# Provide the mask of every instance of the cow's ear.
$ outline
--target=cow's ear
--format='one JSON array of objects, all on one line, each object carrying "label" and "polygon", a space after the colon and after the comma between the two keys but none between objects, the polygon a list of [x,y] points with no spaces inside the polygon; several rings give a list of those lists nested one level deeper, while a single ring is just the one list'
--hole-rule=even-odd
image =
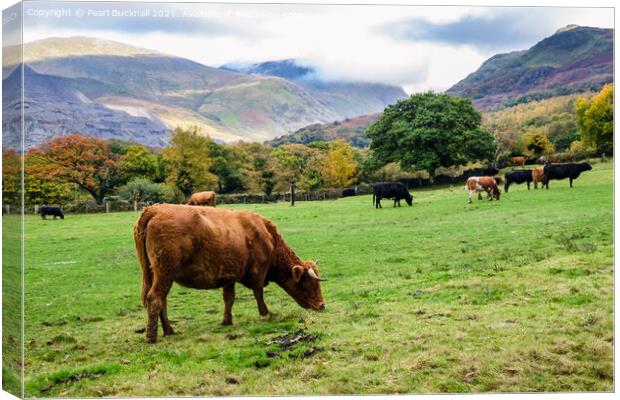
[{"label": "cow's ear", "polygon": [[305,272],[303,267],[299,265],[295,265],[292,270],[293,276],[293,278],[295,282],[299,282],[304,272]]}]

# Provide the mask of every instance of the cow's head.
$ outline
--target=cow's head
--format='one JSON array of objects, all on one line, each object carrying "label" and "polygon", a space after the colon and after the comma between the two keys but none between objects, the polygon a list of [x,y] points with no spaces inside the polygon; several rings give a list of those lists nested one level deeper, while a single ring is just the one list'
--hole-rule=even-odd
[{"label": "cow's head", "polygon": [[412,206],[413,197],[412,197],[408,191],[406,191],[405,198],[406,203],[410,206]]},{"label": "cow's head", "polygon": [[292,285],[288,285],[287,291],[300,306],[304,308],[311,308],[317,310],[322,310],[325,306],[320,286],[321,279],[318,274],[318,269],[315,262],[311,261],[306,261],[301,265],[297,265],[293,266],[291,271],[293,280]]},{"label": "cow's head", "polygon": [[583,171],[587,171],[592,169],[591,165],[588,163],[583,163],[581,164],[582,168]]},{"label": "cow's head", "polygon": [[500,199],[500,195],[501,193],[499,187],[495,186],[493,189],[493,197],[497,200],[499,201]]},{"label": "cow's head", "polygon": [[64,220],[64,213],[61,211],[59,211],[59,214],[60,218]]}]

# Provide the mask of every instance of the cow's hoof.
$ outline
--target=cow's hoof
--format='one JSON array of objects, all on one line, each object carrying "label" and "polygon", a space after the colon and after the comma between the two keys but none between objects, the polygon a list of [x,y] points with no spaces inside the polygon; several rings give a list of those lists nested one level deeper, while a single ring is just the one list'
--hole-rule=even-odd
[{"label": "cow's hoof", "polygon": [[222,325],[224,326],[228,326],[232,325],[232,321],[230,320],[224,320],[223,322],[222,320]]},{"label": "cow's hoof", "polygon": [[146,339],[147,343],[152,344],[156,343],[157,341],[157,337],[147,337]]},{"label": "cow's hoof", "polygon": [[269,311],[267,309],[265,310],[259,310],[259,314],[262,316],[266,316],[269,315]]},{"label": "cow's hoof", "polygon": [[175,334],[174,330],[169,330],[171,331],[164,332],[163,336],[168,336],[175,335]]}]

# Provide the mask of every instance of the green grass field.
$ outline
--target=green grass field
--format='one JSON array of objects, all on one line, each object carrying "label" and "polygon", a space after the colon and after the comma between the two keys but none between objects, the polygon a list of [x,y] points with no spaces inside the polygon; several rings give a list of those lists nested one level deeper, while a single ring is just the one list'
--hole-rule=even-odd
[{"label": "green grass field", "polygon": [[[304,394],[559,391],[613,391],[613,164],[595,163],[592,171],[584,173],[570,190],[567,181],[552,181],[548,191],[515,186],[498,202],[476,201],[469,206],[463,185],[414,191],[414,207],[391,208],[391,201],[384,201],[384,210],[373,209],[370,195],[322,202],[298,202],[293,209],[286,203],[246,206],[275,222],[287,241],[302,258],[320,259],[326,310],[317,312],[303,310],[274,283],[266,288],[265,299],[273,314],[261,318],[250,290],[238,285],[233,327],[221,326],[223,303],[220,290],[198,291],[174,285],[168,300],[170,317],[177,333],[150,346],[135,330],[144,327],[146,316],[140,302],[141,271],[134,254],[132,227],[139,214],[133,212],[90,215],[68,215],[64,221],[26,217],[26,348],[25,393],[27,397],[64,396],[265,395]],[[299,330],[319,336],[315,341],[300,342],[285,350],[269,342],[278,336]]]}]

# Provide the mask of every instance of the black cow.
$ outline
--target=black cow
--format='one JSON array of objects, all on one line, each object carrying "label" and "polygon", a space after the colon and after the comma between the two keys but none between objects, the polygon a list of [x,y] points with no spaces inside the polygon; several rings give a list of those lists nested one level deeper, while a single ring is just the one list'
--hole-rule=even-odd
[{"label": "black cow", "polygon": [[592,169],[589,163],[567,163],[565,164],[548,164],[544,166],[543,187],[549,188],[549,180],[560,180],[569,178],[570,186],[572,188],[573,180],[578,178],[581,173]]},{"label": "black cow", "polygon": [[348,197],[355,196],[356,194],[356,189],[352,188],[348,189],[344,189],[341,194],[342,197]]},{"label": "black cow", "polygon": [[47,206],[41,206],[39,210],[39,214],[41,215],[42,219],[46,219],[46,215],[52,215],[56,220],[56,217],[61,217],[59,218],[64,219],[64,215],[62,211],[59,207]]},{"label": "black cow", "polygon": [[507,194],[509,186],[513,183],[520,184],[527,182],[527,186],[528,190],[530,189],[530,184],[533,180],[532,171],[530,170],[518,170],[510,172],[505,174],[505,191]]},{"label": "black cow", "polygon": [[382,198],[394,198],[394,208],[397,204],[400,208],[400,200],[404,198],[408,205],[411,206],[413,198],[408,191],[404,184],[397,182],[378,182],[373,185],[373,205],[377,208],[382,208],[380,202]]}]

